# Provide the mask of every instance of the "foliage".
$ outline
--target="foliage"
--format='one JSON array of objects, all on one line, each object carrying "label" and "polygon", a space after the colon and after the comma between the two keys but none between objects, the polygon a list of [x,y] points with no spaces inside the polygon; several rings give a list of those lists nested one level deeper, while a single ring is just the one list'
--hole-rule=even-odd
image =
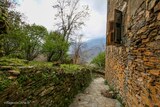
[{"label": "foliage", "polygon": [[20,44],[24,41],[22,41],[23,31],[22,29],[24,25],[23,23],[25,23],[22,20],[22,14],[18,12],[12,10],[8,12],[8,21],[10,29],[9,30],[7,33],[8,34],[5,34],[1,35],[1,40],[0,38],[1,44],[0,42],[1,49],[1,51],[5,57],[6,56],[13,54],[11,55],[15,56],[20,56],[19,53],[20,55],[21,47],[22,45]]},{"label": "foliage", "polygon": [[75,72],[82,69],[83,68],[85,68],[79,65],[71,64],[62,64],[61,63],[60,68],[62,68],[66,73]]},{"label": "foliage", "polygon": [[5,0],[1,0],[0,3],[0,34],[6,33],[8,30],[8,20],[7,22],[8,18],[7,20],[8,16],[8,6],[6,5],[9,3]]},{"label": "foliage", "polygon": [[47,67],[49,68],[53,67],[53,63],[49,62],[43,62],[33,61],[29,61],[28,65],[42,68],[43,67]]},{"label": "foliage", "polygon": [[[56,107],[67,107],[72,101],[75,96],[79,92],[83,91],[89,84],[91,81],[91,79],[90,70],[84,68],[80,70],[77,70],[80,72],[71,72],[69,73],[59,72],[59,69],[55,69],[51,68],[47,69],[43,67],[44,68],[35,67],[37,68],[29,69],[31,68],[25,69],[23,69],[17,79],[14,82],[17,84],[13,84],[13,82],[11,82],[10,86],[6,84],[4,86],[8,88],[2,92],[0,92],[0,96],[2,96],[6,93],[10,93],[10,96],[4,96],[3,99],[0,100],[0,104],[4,104],[1,102],[5,102],[6,100],[10,100],[16,98],[14,97],[18,98],[15,100],[20,100],[24,98],[24,97],[27,98],[27,101],[31,101],[32,107],[34,103],[34,106],[49,106],[53,105]],[[11,90],[6,90],[9,88]],[[15,93],[17,93],[16,95],[15,97]],[[9,92],[13,91],[12,92],[12,93]],[[29,73],[27,72],[30,71]]]},{"label": "foliage", "polygon": [[33,60],[34,58],[38,56],[38,55],[42,50],[42,44],[45,34],[46,36],[47,31],[45,27],[33,24],[34,25],[27,25],[23,20],[23,15],[20,13],[14,10],[10,10],[8,13],[8,20],[10,29],[9,30],[7,33],[8,34],[1,34],[0,45],[0,50],[1,56],[6,56],[22,58],[29,60]]},{"label": "foliage", "polygon": [[[0,3],[0,56],[2,56],[6,54],[10,54],[14,49],[13,50],[12,46],[15,45],[14,43],[12,44],[9,40],[10,43],[8,43],[9,38],[7,37],[10,37],[5,35],[7,34],[11,31],[17,32],[16,31],[17,26],[15,26],[15,22],[18,26],[19,22],[18,24],[17,21],[20,22],[20,18],[19,15],[20,15],[18,12],[12,11],[15,4],[16,5],[15,1],[13,0],[1,0]],[[15,35],[10,33],[9,35],[13,36],[11,38],[13,39],[10,41],[15,41],[16,39],[13,40],[14,37],[15,39]],[[8,45],[10,45],[10,44],[11,43],[11,47],[10,49]],[[17,17],[15,17],[16,15]],[[13,29],[14,27],[14,31]],[[17,19],[18,18],[18,21]],[[4,41],[5,40],[7,41]]]},{"label": "foliage", "polygon": [[2,91],[10,85],[11,81],[11,80],[8,79],[7,76],[6,77],[3,73],[2,75],[2,71],[0,71],[0,91]]},{"label": "foliage", "polygon": [[106,79],[104,82],[105,85],[108,85],[108,81]]},{"label": "foliage", "polygon": [[122,98],[118,92],[114,89],[114,87],[109,84],[107,80],[106,81],[105,79],[104,84],[109,86],[109,90],[108,91],[113,93],[112,96],[113,99],[117,99],[121,104],[120,103],[120,107],[126,107],[124,106],[125,104],[123,102]]},{"label": "foliage", "polygon": [[[42,26],[33,24],[33,25],[26,24],[24,20],[24,15],[18,12],[14,9],[10,9],[10,7],[15,7],[13,6],[17,4],[10,0],[6,2],[3,0],[0,3],[0,27],[7,23],[8,23],[9,29],[7,33],[5,34],[1,34],[0,32],[0,57],[5,56],[12,58],[16,58],[25,59],[31,61],[39,55],[45,54],[47,57],[49,62],[50,61],[59,61],[62,63],[70,63],[71,61],[67,53],[69,49],[70,44],[69,41],[70,35],[71,35],[77,30],[81,28],[84,23],[84,19],[89,16],[88,15],[88,6],[83,6],[83,8],[79,7],[79,0],[71,1],[73,0],[57,0],[57,4],[55,4],[54,8],[57,9],[58,14],[60,11],[61,13],[56,15],[57,20],[59,20],[57,24],[57,26],[59,26],[58,32],[54,31],[53,31],[49,33],[48,32],[46,28]],[[71,11],[67,13],[66,9],[71,9]]]},{"label": "foliage", "polygon": [[45,42],[43,46],[43,51],[47,56],[47,60],[50,61],[59,61],[59,60],[63,61],[67,54],[68,49],[69,47],[69,43],[63,39],[62,35],[60,33],[56,32],[50,32],[50,34],[49,32],[47,36],[46,34],[45,41]]},{"label": "foliage", "polygon": [[38,25],[32,24],[34,25],[26,25],[24,29],[25,34],[23,38],[23,42],[22,47],[25,57],[25,59],[30,60],[32,60],[38,56],[42,50],[42,43],[44,38],[47,33],[47,31],[45,27]]},{"label": "foliage", "polygon": [[98,66],[98,67],[105,68],[105,52],[102,52],[100,53],[94,58],[93,59],[91,62],[92,63]]},{"label": "foliage", "polygon": [[24,60],[16,58],[15,58],[1,57],[0,60],[0,66],[16,66],[14,67],[19,66],[24,66],[28,64],[28,61],[26,60]]}]

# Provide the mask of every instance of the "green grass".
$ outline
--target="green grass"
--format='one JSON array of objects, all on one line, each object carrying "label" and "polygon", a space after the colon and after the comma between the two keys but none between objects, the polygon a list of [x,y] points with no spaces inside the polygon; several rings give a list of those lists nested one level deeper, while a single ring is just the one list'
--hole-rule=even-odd
[{"label": "green grass", "polygon": [[0,57],[0,65],[3,66],[22,66],[27,65],[28,61],[26,60],[15,58],[2,57],[1,59]]},{"label": "green grass", "polygon": [[69,64],[61,64],[60,67],[62,69],[67,73],[70,73],[78,71],[84,68],[85,67],[79,66],[81,65]]},{"label": "green grass", "polygon": [[29,61],[28,65],[38,67],[53,67],[53,63],[51,62],[43,62],[33,61]]},{"label": "green grass", "polygon": [[108,81],[106,79],[104,82],[105,85],[108,85]]},{"label": "green grass", "polygon": [[[35,81],[41,78],[44,78],[42,79],[47,80],[49,76],[50,73],[48,73],[49,71],[47,72],[48,69],[46,68],[52,69],[52,71],[57,71],[57,72],[62,70],[63,71],[66,73],[73,73],[79,71],[85,67],[79,66],[81,65],[67,64],[61,64],[60,67],[55,67],[52,62],[43,62],[33,61],[29,61],[21,59],[15,58],[2,57],[1,59],[0,57],[0,66],[3,66],[8,68],[12,70],[15,70],[20,72],[20,74],[21,74],[25,73],[19,67],[24,67],[24,68],[29,66],[33,66],[33,68],[32,69],[28,69],[28,73],[34,72],[39,70],[44,73],[41,74],[43,74],[42,76],[37,74],[37,76],[34,76],[30,78],[26,75],[20,75],[17,79],[17,80],[20,84],[24,84],[27,80],[32,79],[30,80],[35,80]],[[4,90],[7,87],[13,82],[12,80],[8,79],[8,74],[6,72],[9,70],[7,69],[0,69],[0,91]],[[53,77],[54,77],[54,72],[52,73]],[[41,70],[43,69],[46,69],[42,71]]]},{"label": "green grass", "polygon": [[[11,80],[8,79],[7,76],[3,75],[5,74],[0,74],[0,91],[2,91],[7,87],[10,85],[11,81]],[[0,72],[2,72],[1,70]]]},{"label": "green grass", "polygon": [[108,81],[106,80],[105,79],[104,84],[109,86],[109,90],[107,90],[111,92],[111,90],[114,94],[113,95],[113,99],[117,99],[121,104],[121,107],[124,107],[123,101],[121,97],[115,90],[113,86],[109,85]]}]

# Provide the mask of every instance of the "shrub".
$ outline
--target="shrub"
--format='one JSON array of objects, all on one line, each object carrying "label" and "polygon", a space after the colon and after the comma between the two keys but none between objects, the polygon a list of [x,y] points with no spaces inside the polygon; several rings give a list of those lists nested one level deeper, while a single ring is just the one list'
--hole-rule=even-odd
[{"label": "shrub", "polygon": [[100,53],[94,58],[93,59],[91,62],[91,63],[96,65],[101,68],[105,68],[105,52],[102,52]]}]

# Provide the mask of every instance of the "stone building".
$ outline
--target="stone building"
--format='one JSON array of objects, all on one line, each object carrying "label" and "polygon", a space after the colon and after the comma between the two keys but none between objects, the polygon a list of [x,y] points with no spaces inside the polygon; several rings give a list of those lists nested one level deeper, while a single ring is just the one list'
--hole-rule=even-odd
[{"label": "stone building", "polygon": [[118,91],[126,105],[126,106],[131,107],[160,107],[160,0],[108,0],[107,36],[106,59],[106,73],[105,77],[108,81],[110,85],[111,85]]}]

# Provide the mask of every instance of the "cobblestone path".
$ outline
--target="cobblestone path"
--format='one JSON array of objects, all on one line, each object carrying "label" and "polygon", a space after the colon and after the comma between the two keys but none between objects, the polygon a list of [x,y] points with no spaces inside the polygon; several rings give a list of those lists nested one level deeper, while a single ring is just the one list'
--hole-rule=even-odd
[{"label": "cobblestone path", "polygon": [[106,90],[104,89],[108,90],[110,88],[104,84],[104,79],[102,78],[96,78],[96,80],[95,78],[87,89],[86,87],[86,90],[82,93],[78,94],[75,98],[73,102],[70,106],[71,107],[120,107],[120,103],[117,100],[104,97],[105,96],[101,95],[101,90]]}]

